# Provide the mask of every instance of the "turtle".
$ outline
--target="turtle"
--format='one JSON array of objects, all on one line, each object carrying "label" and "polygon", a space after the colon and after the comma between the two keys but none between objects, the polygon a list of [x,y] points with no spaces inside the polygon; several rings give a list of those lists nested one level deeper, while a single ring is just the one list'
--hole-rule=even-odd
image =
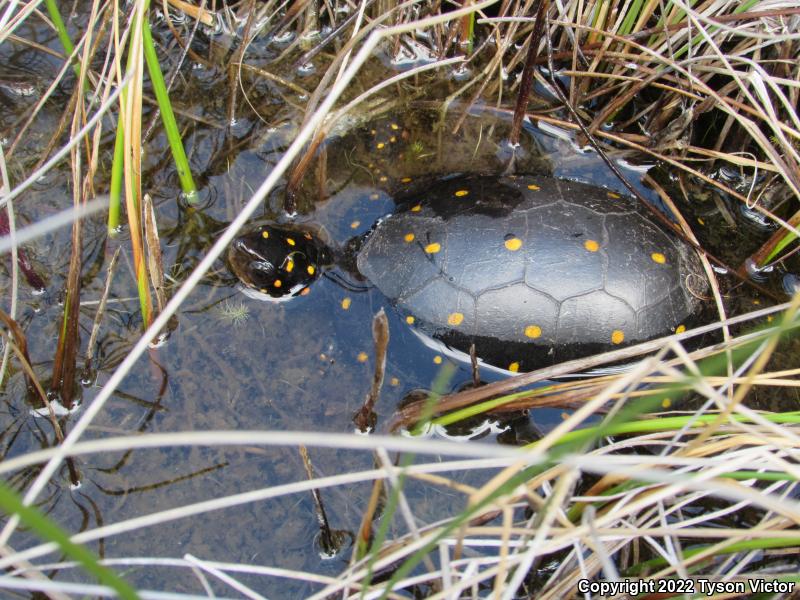
[{"label": "turtle", "polygon": [[316,232],[299,226],[265,225],[236,238],[229,248],[228,263],[242,284],[268,299],[283,300],[308,293],[310,284],[332,263],[346,262],[386,297],[409,326],[460,354],[468,352],[472,343],[483,362],[511,372],[534,369],[681,332],[698,322],[704,305],[701,292],[706,280],[694,248],[661,225],[637,199],[589,184],[542,175],[506,176],[468,174],[437,179],[395,199],[396,211],[378,220],[367,233],[348,242],[340,252],[332,251]]}]

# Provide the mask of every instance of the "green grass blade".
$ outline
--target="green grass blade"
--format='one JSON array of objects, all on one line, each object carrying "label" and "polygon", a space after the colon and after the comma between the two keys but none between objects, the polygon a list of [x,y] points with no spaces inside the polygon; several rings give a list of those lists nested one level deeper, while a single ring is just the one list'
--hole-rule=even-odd
[{"label": "green grass blade", "polygon": [[149,20],[145,19],[143,29],[144,55],[165,130],[176,167],[183,192],[187,200],[191,202],[196,199],[196,187],[192,178],[191,171],[174,114],[171,105],[168,92],[155,49],[149,24]]},{"label": "green grass blade", "polygon": [[108,231],[109,237],[114,237],[118,233],[120,224],[120,211],[122,192],[124,161],[124,128],[122,115],[119,115],[116,134],[110,184],[109,196]]},{"label": "green grass blade", "polygon": [[58,545],[60,549],[65,555],[81,564],[86,571],[94,576],[100,583],[113,589],[119,597],[128,600],[136,600],[140,597],[133,588],[113,571],[100,564],[96,556],[84,546],[72,542],[69,538],[69,534],[53,521],[34,507],[24,505],[16,493],[0,482],[0,508],[9,515],[17,515],[22,523],[44,539]]}]

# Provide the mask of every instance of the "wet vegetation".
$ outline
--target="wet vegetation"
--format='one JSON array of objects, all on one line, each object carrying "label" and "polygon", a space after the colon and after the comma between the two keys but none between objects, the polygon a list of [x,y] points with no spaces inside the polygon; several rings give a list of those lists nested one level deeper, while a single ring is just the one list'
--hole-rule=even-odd
[{"label": "wet vegetation", "polygon": [[[181,597],[477,596],[562,598],[579,594],[578,581],[653,580],[656,591],[677,596],[699,581],[800,583],[796,564],[800,543],[798,350],[800,185],[800,9],[794,3],[654,0],[487,0],[480,2],[137,0],[129,2],[0,1],[0,207],[2,357],[0,587],[8,597],[136,596]],[[349,265],[361,237],[394,208],[393,198],[451,173],[551,174],[634,196],[699,253],[708,281],[705,287],[706,324],[663,338],[524,373],[494,374],[473,358],[461,364],[425,346],[387,300]],[[225,260],[227,249],[240,232],[273,223],[300,223],[331,246],[331,264],[307,294],[284,302],[262,302],[245,293]],[[589,378],[575,374],[622,363],[629,367]]]}]

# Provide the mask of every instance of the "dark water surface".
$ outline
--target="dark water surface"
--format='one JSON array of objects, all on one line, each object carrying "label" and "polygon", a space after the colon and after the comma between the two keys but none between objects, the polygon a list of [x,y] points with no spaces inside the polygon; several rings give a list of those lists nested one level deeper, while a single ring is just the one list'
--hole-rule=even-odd
[{"label": "dark water surface", "polygon": [[[85,435],[85,440],[132,433],[219,430],[313,430],[321,433],[353,431],[352,416],[369,389],[373,367],[372,316],[386,308],[391,332],[385,385],[377,408],[380,431],[406,392],[431,386],[446,359],[423,345],[377,291],[341,266],[314,284],[309,295],[281,303],[260,302],[243,295],[223,261],[219,261],[177,314],[179,324],[166,343],[138,362]],[[172,98],[183,114],[202,116],[202,121],[180,117],[187,128],[185,142],[201,193],[192,206],[181,199],[167,144],[158,128],[146,146],[144,188],[154,198],[168,277],[174,286],[180,284],[274,165],[298,131],[304,98],[272,82],[250,77],[242,83],[262,120],[239,97],[236,123],[226,125],[228,87],[224,71],[198,66],[182,70],[183,82]],[[457,133],[451,132],[463,109],[455,107],[440,124],[437,110],[405,97],[399,85],[386,98],[338,124],[326,144],[324,190],[317,184],[318,160],[300,188],[298,220],[319,228],[335,246],[365,232],[392,208],[391,194],[404,185],[402,179],[457,172],[499,173],[504,169],[503,146],[511,124],[508,113],[472,110]],[[305,479],[303,464],[296,448],[178,448],[84,457],[77,463],[84,482],[74,490],[63,468],[41,495],[38,507],[73,532],[221,496]],[[236,507],[107,538],[92,547],[104,557],[143,556],[182,557],[186,552],[201,558],[337,574],[344,568],[351,552],[323,561],[315,544],[318,529],[309,493]],[[82,402],[88,404],[141,334],[141,324],[126,229],[112,242],[105,233],[105,214],[87,219],[84,232],[81,337],[85,347],[102,289],[107,262],[118,244],[122,254],[100,335],[95,364],[80,387]],[[18,319],[25,331],[35,372],[47,382],[62,314],[61,297],[69,259],[69,231],[61,230],[25,246],[37,268],[46,276],[47,290],[41,296],[22,283]],[[580,152],[572,141],[528,124],[516,168],[519,173],[547,172],[623,191],[593,151]],[[20,369],[13,367],[4,390],[0,421],[3,457],[11,458],[53,443],[51,424],[31,414]],[[60,166],[16,202],[18,226],[35,221],[72,205],[68,166]],[[71,83],[67,79],[8,162],[15,184],[28,174],[60,117]],[[363,484],[327,489],[324,496],[332,526],[355,533],[371,489]],[[138,587],[200,593],[201,588],[188,569],[162,568],[127,569],[125,576]],[[319,476],[373,468],[370,454],[316,449],[309,438],[310,455]],[[442,518],[463,507],[463,497],[442,489],[412,485],[420,520]],[[0,124],[5,145],[39,96],[1,89]],[[52,58],[19,66],[22,54],[9,41],[0,48],[2,62],[47,80],[60,65]],[[302,597],[312,589],[303,584],[243,576],[241,580],[271,597]],[[278,189],[258,213],[253,224],[281,219],[282,192]],[[107,133],[98,191],[105,192],[113,142]],[[386,67],[377,59],[365,69],[362,85],[386,75]],[[545,430],[560,419],[559,411],[543,411],[534,419]],[[14,474],[7,480],[21,491],[36,473],[32,470]],[[311,91],[317,83],[314,75],[283,74]],[[20,529],[10,541],[17,550],[33,543],[35,539]],[[457,364],[451,390],[470,380],[469,369]],[[255,45],[252,51],[265,62],[277,49]],[[453,88],[456,81],[426,79],[421,85]],[[487,472],[461,477],[476,485],[492,475]],[[64,579],[83,578],[75,569],[58,575]],[[219,49],[206,37],[208,55]],[[318,74],[325,70],[325,57],[316,65]],[[7,290],[10,280],[6,270],[1,281]],[[621,165],[633,180],[637,172]],[[62,420],[67,432],[73,417]]]}]

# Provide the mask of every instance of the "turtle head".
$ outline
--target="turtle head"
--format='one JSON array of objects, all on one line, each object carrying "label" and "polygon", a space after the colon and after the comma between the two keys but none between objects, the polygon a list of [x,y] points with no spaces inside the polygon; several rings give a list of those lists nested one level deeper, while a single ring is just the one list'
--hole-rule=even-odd
[{"label": "turtle head", "polygon": [[228,262],[231,270],[245,287],[255,291],[264,299],[283,299],[302,294],[319,275],[322,267],[327,261],[327,250],[320,240],[309,231],[272,226],[265,226],[236,238],[229,247]]}]

